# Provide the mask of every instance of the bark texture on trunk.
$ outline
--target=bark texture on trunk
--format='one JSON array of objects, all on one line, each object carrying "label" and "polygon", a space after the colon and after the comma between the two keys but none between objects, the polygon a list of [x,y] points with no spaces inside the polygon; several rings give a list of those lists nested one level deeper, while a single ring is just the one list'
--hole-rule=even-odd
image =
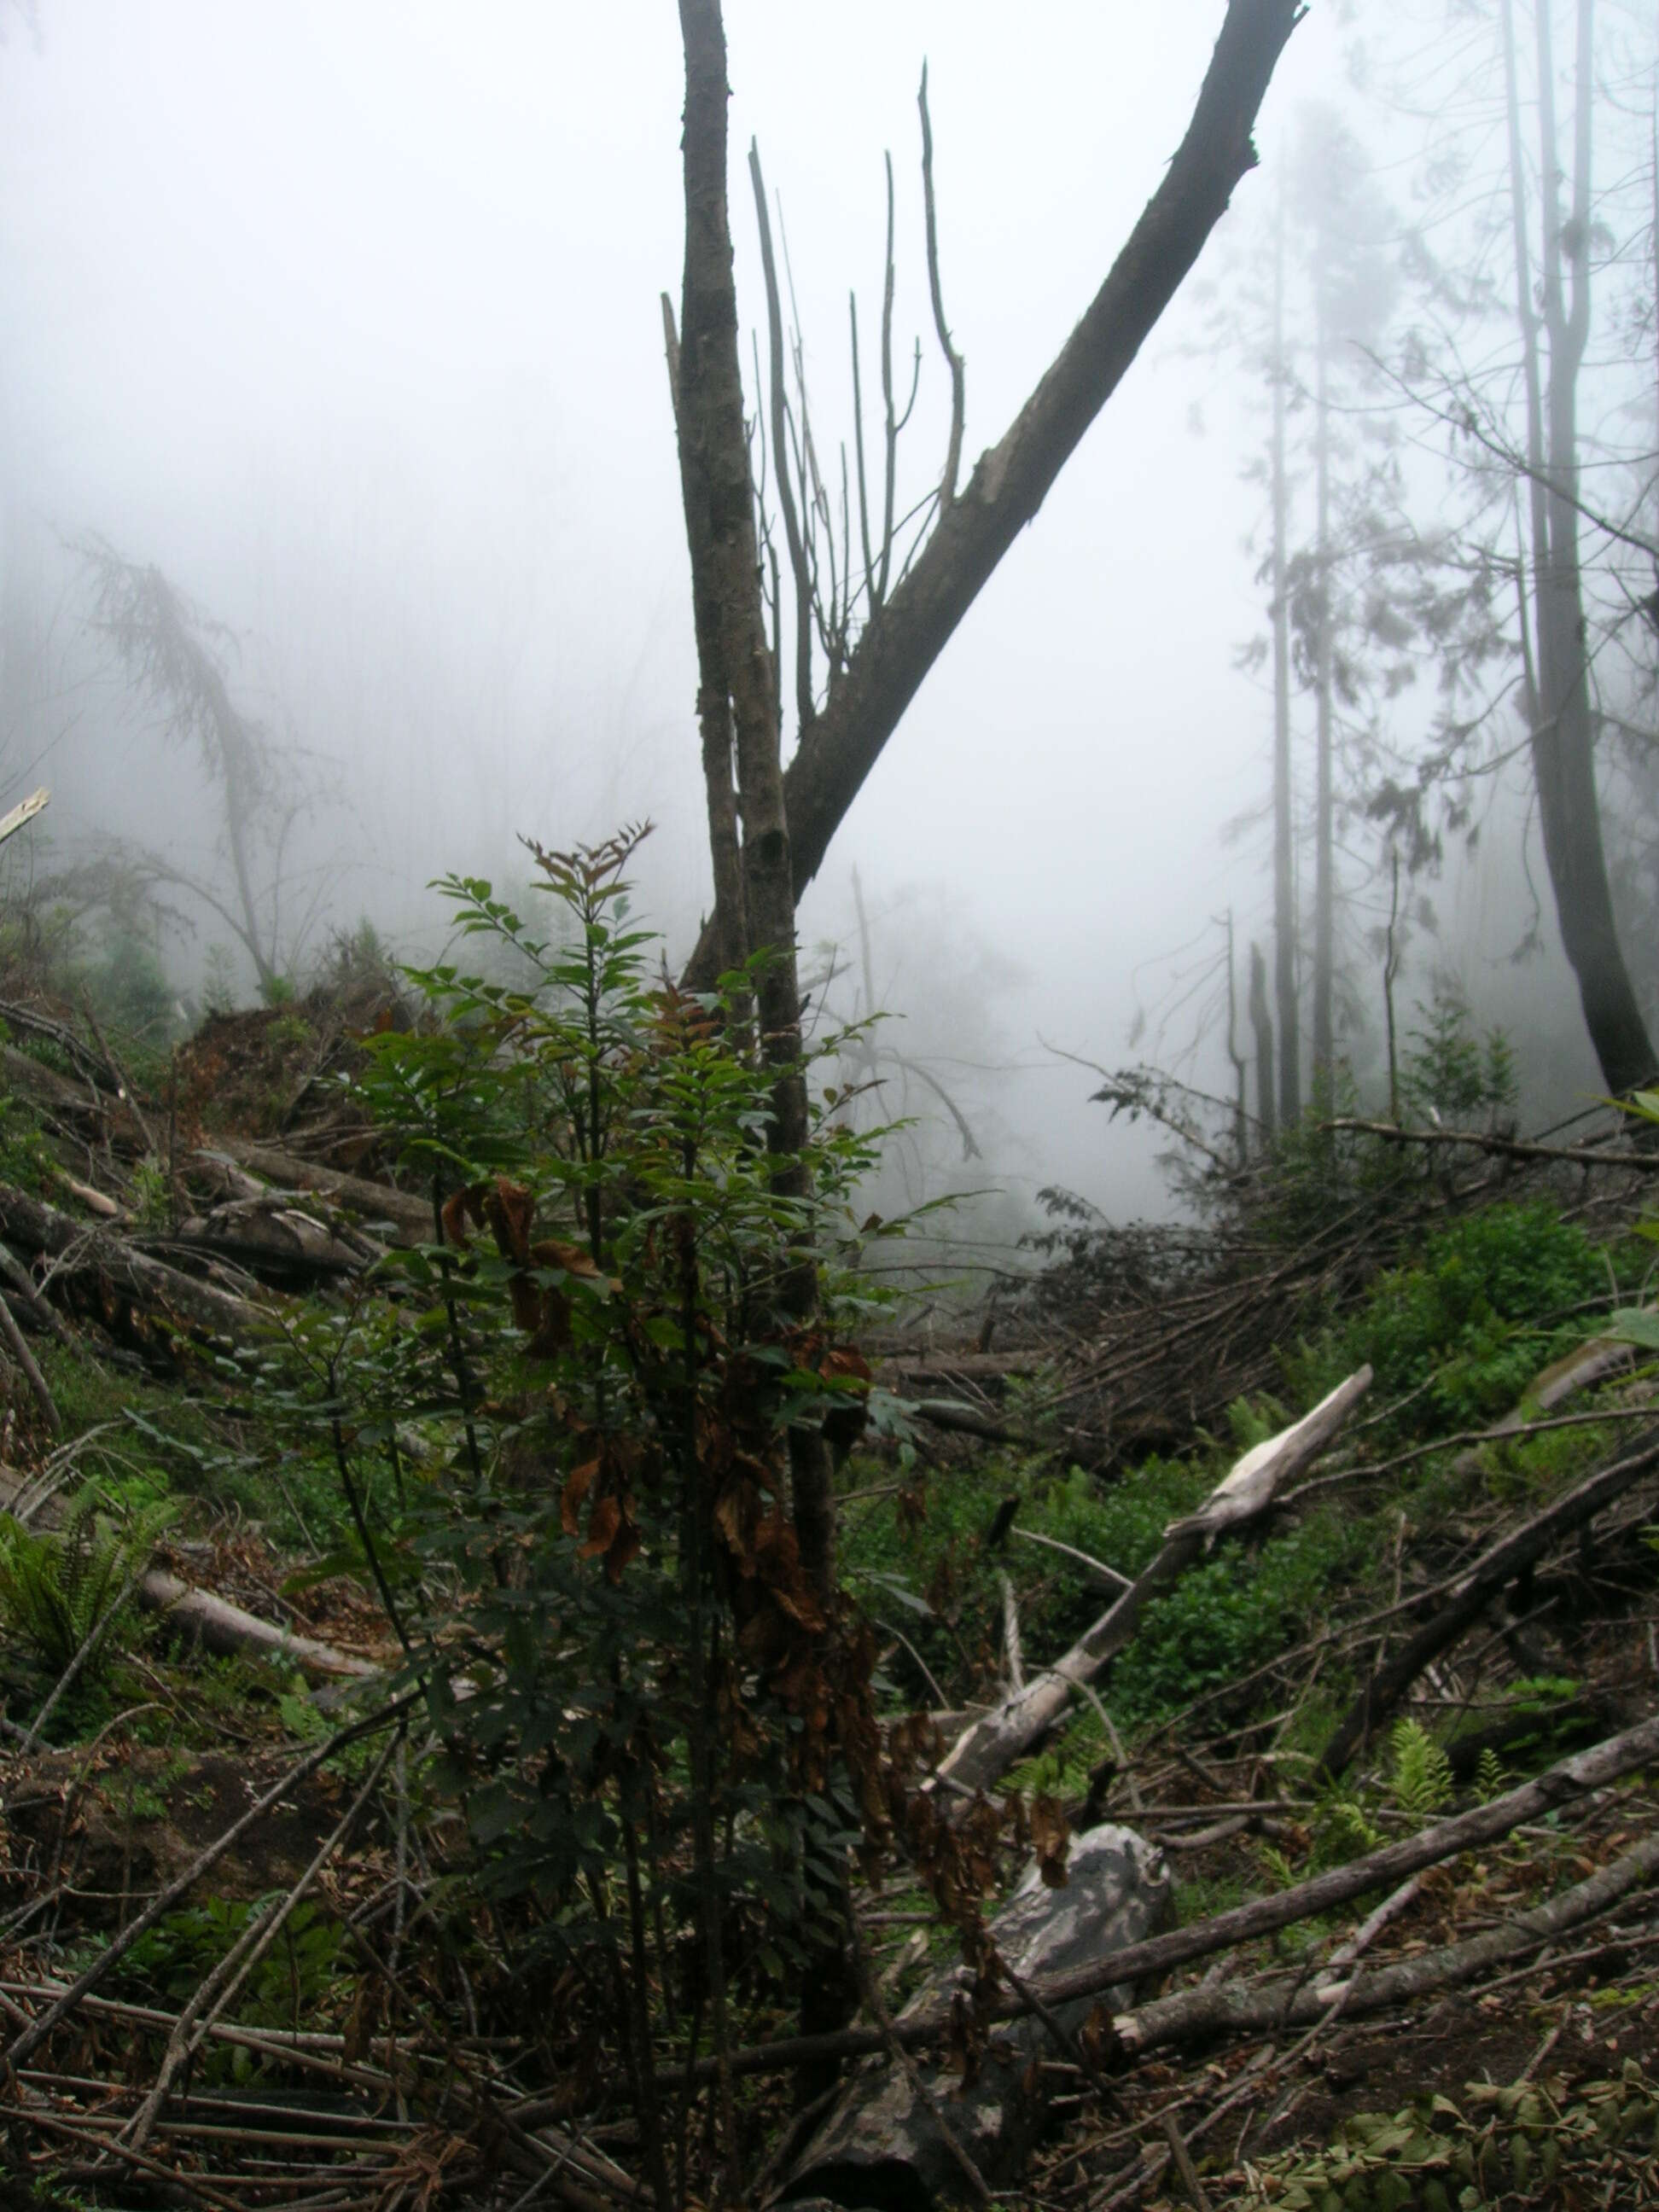
[{"label": "bark texture on trunk", "polygon": [[1528,702],[1540,821],[1564,949],[1577,977],[1586,1027],[1609,1090],[1621,1096],[1651,1081],[1658,1065],[1620,943],[1606,866],[1594,761],[1595,718],[1589,690],[1588,644],[1577,533],[1578,477],[1577,386],[1589,328],[1594,0],[1578,0],[1571,220],[1562,222],[1550,8],[1536,9],[1538,97],[1542,211],[1540,282],[1534,294],[1527,222],[1528,196],[1512,0],[1503,0],[1500,18],[1506,93],[1516,293],[1528,416],[1529,560],[1536,666]]},{"label": "bark texture on trunk", "polygon": [[[909,571],[864,630],[833,696],[803,735],[785,780],[793,893],[797,897],[821,866],[832,837],[930,668],[1018,532],[1032,520],[1060,471],[1125,374],[1256,158],[1250,134],[1272,71],[1301,11],[1298,0],[1231,0],[1187,135],[1097,295],[1001,441],[982,456]],[[720,923],[707,926],[687,972],[687,981],[702,984],[714,972]],[[683,0],[682,19],[701,11]]]},{"label": "bark texture on trunk", "polygon": [[1270,1148],[1276,1134],[1273,1023],[1266,987],[1266,964],[1259,945],[1253,943],[1250,949],[1249,1015],[1255,1042],[1258,1116],[1263,1141]]},{"label": "bark texture on trunk", "polygon": [[[717,793],[720,760],[735,745],[745,944],[767,956],[756,989],[762,1053],[779,1071],[769,1143],[779,1160],[774,1185],[785,1197],[807,1194],[808,1101],[800,1066],[800,1013],[794,930],[795,886],[780,742],[775,665],[766,634],[742,388],[727,188],[727,89],[726,46],[719,0],[679,0],[687,83],[683,146],[686,234],[676,397],[684,495],[700,665],[699,706],[717,866],[725,819]],[[825,1599],[835,1588],[833,1490],[828,1450],[819,1436],[799,1434],[791,1442],[794,1523],[803,1563]],[[790,1322],[809,1322],[817,1309],[816,1267],[810,1253],[800,1252],[783,1272],[778,1303]],[[732,933],[721,901],[704,939],[726,945]]]}]

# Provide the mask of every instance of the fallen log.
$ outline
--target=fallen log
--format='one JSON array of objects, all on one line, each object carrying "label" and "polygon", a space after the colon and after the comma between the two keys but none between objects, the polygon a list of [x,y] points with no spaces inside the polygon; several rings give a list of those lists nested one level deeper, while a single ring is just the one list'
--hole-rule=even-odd
[{"label": "fallen log", "polygon": [[1592,1149],[1509,1138],[1491,1133],[1441,1128],[1411,1128],[1354,1117],[1338,1117],[1320,1124],[1321,1132],[1366,1134],[1389,1143],[1472,1149],[1491,1156],[1528,1161],[1553,1161],[1585,1168],[1607,1167],[1649,1173],[1659,1172],[1659,1152],[1615,1147]]},{"label": "fallen log", "polygon": [[434,1227],[430,1200],[370,1179],[320,1165],[268,1145],[228,1135],[217,1135],[196,1155],[200,1159],[226,1158],[283,1191],[315,1193],[370,1225],[384,1228],[389,1242],[406,1245],[434,1241]]},{"label": "fallen log", "polygon": [[1370,1385],[1372,1371],[1366,1366],[1336,1388],[1300,1421],[1248,1452],[1211,1494],[1200,1512],[1170,1524],[1160,1552],[1063,1657],[975,1721],[957,1741],[937,1770],[945,1780],[969,1791],[988,1788],[1034,1747],[1062,1715],[1076,1687],[1091,1682],[1133,1638],[1146,1604],[1212,1547],[1218,1535],[1258,1517],[1272,1505],[1277,1488],[1317,1457]]},{"label": "fallen log", "polygon": [[1232,2031],[1271,2031],[1316,2025],[1339,2007],[1345,2021],[1374,2014],[1470,1981],[1492,1967],[1534,1949],[1608,1909],[1659,1873],[1659,1835],[1650,1835],[1609,1864],[1556,1897],[1459,1944],[1419,1952],[1401,1963],[1357,1974],[1346,1983],[1300,1974],[1254,1984],[1218,1983],[1180,1991],[1114,2018],[1113,2025],[1125,2050],[1134,2057],[1161,2046]]},{"label": "fallen log", "polygon": [[[986,2020],[1017,2019],[1033,2008],[1033,1999],[1052,2008],[1099,1995],[1115,1984],[1145,1979],[1334,1910],[1372,1892],[1390,1889],[1418,1870],[1493,1843],[1518,1827],[1659,1761],[1659,1716],[1562,1759],[1504,1795],[1293,1886],[1101,1957],[1077,1972],[1034,1978],[1024,1992],[998,1993],[982,2009]],[[783,2039],[731,2054],[732,2075],[790,2071],[833,2060],[865,2056],[884,2046],[880,2033],[855,2027],[833,2034]],[[919,2048],[950,2036],[953,2016],[948,2008],[933,2008],[894,2022],[893,2033],[906,2047]],[[714,2060],[698,2062],[698,2079],[713,2071]]]},{"label": "fallen log", "polygon": [[40,1036],[83,1071],[84,1088],[9,1043],[0,1048],[0,1073],[8,1085],[55,1109],[76,1116],[98,1114],[114,1100],[101,1097],[95,1087],[100,1083],[109,1083],[112,1093],[118,1081],[100,1058],[70,1029],[21,1005],[0,1000],[0,1018],[9,1027],[27,1030]]},{"label": "fallen log", "polygon": [[[780,2191],[782,2202],[818,2197],[842,2204],[915,2208],[917,2212],[962,2194],[963,2156],[994,2191],[1015,2181],[1044,2125],[1048,2079],[1034,2063],[1052,2049],[1054,2033],[1072,2039],[1087,2015],[1087,2004],[1050,2016],[1054,2025],[1030,2017],[988,2045],[967,2083],[958,2065],[934,2061],[923,2065],[871,2065],[853,2077]],[[1063,1888],[1045,1887],[1035,1866],[990,1927],[993,1942],[1018,1984],[1082,1965],[1098,1953],[1139,1942],[1167,1921],[1171,1895],[1170,1875],[1157,1849],[1122,1827],[1104,1824],[1073,1839]],[[912,2014],[970,1998],[973,1976],[958,1964],[933,1976],[891,2027],[895,2031]]]},{"label": "fallen log", "polygon": [[184,1334],[238,1343],[246,1342],[270,1328],[270,1316],[252,1302],[189,1276],[145,1255],[108,1231],[80,1221],[11,1186],[0,1183],[0,1239],[57,1261],[52,1275],[60,1279],[94,1279],[108,1285],[145,1314]]},{"label": "fallen log", "polygon": [[[167,1568],[153,1566],[138,1578],[133,1594],[143,1610],[163,1614],[196,1637],[207,1650],[221,1656],[245,1655],[289,1662],[310,1676],[332,1680],[369,1680],[385,1669],[319,1640],[290,1632],[250,1613],[215,1594],[187,1583]],[[0,1468],[0,1512],[9,1514],[30,1486],[9,1469]],[[61,1501],[50,1496],[36,1510],[26,1511],[27,1520],[51,1528],[61,1524]]]},{"label": "fallen log", "polygon": [[905,1409],[908,1414],[944,1430],[969,1435],[984,1441],[1034,1449],[1055,1449],[1062,1448],[1045,1444],[1044,1440],[988,1416],[978,1409],[953,1400],[927,1398],[911,1401]]},{"label": "fallen log", "polygon": [[1340,1776],[1376,1726],[1394,1708],[1420,1672],[1480,1617],[1488,1601],[1563,1536],[1586,1524],[1659,1464],[1659,1427],[1639,1440],[1635,1452],[1595,1472],[1560,1498],[1489,1547],[1451,1587],[1440,1607],[1394,1656],[1375,1668],[1328,1741],[1318,1759],[1321,1771],[1333,1778]]},{"label": "fallen log", "polygon": [[302,1287],[322,1279],[360,1273],[384,1255],[386,1246],[343,1224],[337,1231],[276,1193],[262,1193],[254,1197],[233,1199],[203,1215],[189,1216],[167,1240],[168,1246],[223,1258],[282,1287]]},{"label": "fallen log", "polygon": [[386,1672],[384,1667],[343,1651],[331,1645],[267,1622],[209,1591],[186,1583],[167,1570],[153,1567],[139,1581],[136,1594],[143,1609],[165,1615],[171,1626],[189,1632],[208,1650],[222,1656],[252,1656],[294,1665],[311,1678],[368,1680]]}]

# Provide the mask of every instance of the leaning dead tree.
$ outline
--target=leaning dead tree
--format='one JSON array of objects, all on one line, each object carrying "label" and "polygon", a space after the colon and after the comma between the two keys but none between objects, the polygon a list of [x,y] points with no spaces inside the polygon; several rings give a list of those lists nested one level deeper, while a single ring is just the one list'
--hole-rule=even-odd
[{"label": "leaning dead tree", "polygon": [[[161,710],[170,742],[195,746],[205,778],[222,793],[225,838],[234,888],[233,901],[160,855],[143,854],[141,871],[188,891],[217,915],[246,949],[266,996],[279,986],[280,902],[285,842],[307,800],[292,788],[260,725],[234,703],[222,658],[231,635],[181,594],[157,567],[126,561],[98,538],[88,538],[77,548],[87,567],[92,593],[91,627],[107,641],[138,694]],[[260,848],[264,848],[266,882],[256,882]]]},{"label": "leaning dead tree", "polygon": [[[898,406],[891,346],[891,218],[882,338],[883,471],[878,534],[867,476],[860,380],[855,387],[854,467],[841,459],[840,552],[836,551],[836,495],[825,483],[806,411],[799,346],[790,399],[779,286],[757,156],[751,164],[769,291],[769,437],[753,485],[745,449],[744,492],[764,493],[769,453],[793,592],[798,744],[780,790],[793,898],[818,871],[835,832],[917,690],[965,613],[1121,381],[1256,158],[1251,132],[1274,66],[1302,11],[1298,0],[1231,0],[1186,135],[1103,286],[1012,423],[959,489],[965,373],[945,315],[933,197],[932,143],[923,81],[921,115],[930,300],[953,392],[948,447],[935,488],[913,518],[908,550],[899,547],[906,520],[895,515],[893,453],[909,408]],[[731,738],[708,710],[714,601],[705,585],[693,584],[702,689],[700,700],[716,902],[687,971],[687,982],[703,988],[731,959],[758,919],[738,857],[738,792],[732,783]],[[744,618],[767,661],[776,749],[783,580],[771,529],[750,515],[743,530],[754,554],[742,586],[754,610]],[[725,171],[705,165],[693,202],[690,145],[695,102],[689,88],[687,113],[688,230],[712,222],[717,194],[726,291],[732,284]],[[669,360],[679,420],[683,476],[690,435],[693,469],[707,465],[685,414],[685,358],[693,333],[678,332],[665,300]],[[720,46],[722,157],[726,86],[718,6],[682,4],[690,85],[693,31]],[[767,637],[762,577],[772,578],[774,623]],[[815,651],[827,670],[821,702],[811,680]],[[738,484],[721,481],[734,524]],[[858,559],[854,558],[851,517],[859,514]],[[744,805],[744,846],[757,836]],[[735,473],[736,453],[726,452],[719,465]],[[735,343],[727,376],[738,376]]]}]

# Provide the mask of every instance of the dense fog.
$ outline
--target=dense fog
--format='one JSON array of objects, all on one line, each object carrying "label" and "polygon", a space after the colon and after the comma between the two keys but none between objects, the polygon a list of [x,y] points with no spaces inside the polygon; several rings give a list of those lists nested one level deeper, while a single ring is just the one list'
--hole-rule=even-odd
[{"label": "dense fog", "polygon": [[[0,0],[0,506],[7,645],[3,807],[47,782],[50,811],[7,852],[9,898],[121,842],[227,896],[222,789],[88,624],[88,541],[163,574],[213,623],[231,691],[284,759],[297,811],[283,854],[280,958],[295,980],[364,917],[401,957],[431,955],[445,929],[428,880],[450,869],[524,884],[519,832],[561,846],[648,816],[640,902],[683,957],[711,897],[695,714],[696,666],[659,295],[679,297],[681,49],[672,9],[298,0],[282,9],[200,0]],[[1456,216],[1434,166],[1455,102],[1498,89],[1490,10],[1421,5],[1369,24],[1321,4],[1295,33],[1263,106],[1257,168],[1105,410],[945,650],[837,836],[799,915],[805,967],[831,1012],[890,1012],[884,1104],[925,1122],[901,1147],[906,1185],[1006,1191],[971,1233],[1012,1246],[1039,1185],[1059,1182],[1120,1218],[1169,1206],[1155,1133],[1090,1102],[1104,1071],[1146,1059],[1229,1095],[1224,954],[1231,913],[1241,1036],[1249,944],[1269,945],[1273,708],[1263,518],[1271,383],[1261,368],[1273,219],[1291,193],[1290,346],[1314,343],[1303,267],[1331,192],[1304,174],[1315,114],[1339,119],[1364,153],[1370,292],[1333,343],[1344,453],[1361,451],[1370,418],[1393,439],[1392,509],[1427,537],[1449,517],[1447,425],[1396,379],[1408,331],[1436,333],[1516,397],[1503,331],[1459,319],[1515,289],[1483,197],[1502,182],[1502,116],[1469,108]],[[1093,295],[1184,132],[1223,13],[1217,0],[1135,10],[1044,4],[1020,19],[987,3],[807,10],[730,0],[731,195],[746,361],[763,359],[766,316],[744,155],[755,137],[783,232],[817,445],[836,494],[853,416],[846,299],[856,289],[871,408],[890,149],[896,183],[895,349],[903,387],[920,339],[920,395],[900,453],[901,510],[938,477],[950,397],[927,289],[915,89],[927,62],[945,306],[967,370],[964,473],[1005,428]],[[1396,672],[1338,705],[1355,738],[1338,805],[1338,1043],[1370,1105],[1384,1081],[1382,930],[1395,894],[1381,830],[1353,794],[1413,778],[1449,701],[1492,763],[1461,791],[1437,872],[1407,872],[1397,896],[1400,1017],[1448,986],[1516,1045],[1529,1122],[1571,1113],[1603,1088],[1560,945],[1504,652],[1449,694],[1429,641],[1373,625],[1367,652]],[[1608,9],[1595,319],[1580,421],[1596,444],[1584,500],[1629,526],[1623,544],[1586,526],[1598,608],[1600,708],[1639,735],[1650,722],[1642,454],[1653,446],[1651,27]],[[175,885],[154,914],[86,925],[151,931],[187,1016],[228,963],[246,998],[256,979],[210,905]],[[1304,672],[1294,692],[1297,884],[1310,897],[1313,705]],[[1310,528],[1308,357],[1298,354],[1291,485],[1298,544]],[[1640,808],[1615,809],[1638,848],[1609,863],[1638,884]]]}]

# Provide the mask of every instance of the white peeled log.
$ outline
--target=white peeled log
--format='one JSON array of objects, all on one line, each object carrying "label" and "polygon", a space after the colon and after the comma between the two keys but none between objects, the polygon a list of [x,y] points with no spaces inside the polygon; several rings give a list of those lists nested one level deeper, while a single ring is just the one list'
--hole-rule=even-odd
[{"label": "white peeled log", "polygon": [[206,1650],[222,1655],[252,1655],[294,1666],[311,1678],[368,1680],[384,1673],[384,1668],[322,1642],[265,1621],[210,1592],[190,1585],[164,1569],[152,1568],[140,1579],[136,1594],[143,1609],[165,1614],[170,1624],[193,1635]]},{"label": "white peeled log", "polygon": [[39,815],[49,803],[51,795],[49,787],[41,787],[0,817],[0,842],[3,842]]},{"label": "white peeled log", "polygon": [[1053,1667],[1036,1672],[963,1731],[936,1771],[946,1784],[970,1792],[988,1788],[1036,1746],[1061,1717],[1075,1691],[1088,1686],[1132,1640],[1146,1603],[1206,1552],[1218,1535],[1257,1518],[1270,1508],[1280,1486],[1308,1467],[1326,1448],[1373,1380],[1369,1364],[1343,1382],[1299,1421],[1247,1452],[1197,1511],[1170,1524],[1156,1557]]},{"label": "white peeled log", "polygon": [[[309,1678],[330,1680],[367,1680],[386,1672],[383,1667],[319,1640],[296,1633],[249,1613],[222,1596],[187,1583],[166,1568],[152,1565],[139,1578],[133,1594],[143,1610],[165,1614],[173,1625],[195,1636],[205,1649],[221,1655],[246,1654],[294,1665]],[[50,1494],[31,1504],[29,1493],[33,1486],[11,1468],[0,1467],[0,1512],[52,1528],[62,1522],[61,1501]]]}]

